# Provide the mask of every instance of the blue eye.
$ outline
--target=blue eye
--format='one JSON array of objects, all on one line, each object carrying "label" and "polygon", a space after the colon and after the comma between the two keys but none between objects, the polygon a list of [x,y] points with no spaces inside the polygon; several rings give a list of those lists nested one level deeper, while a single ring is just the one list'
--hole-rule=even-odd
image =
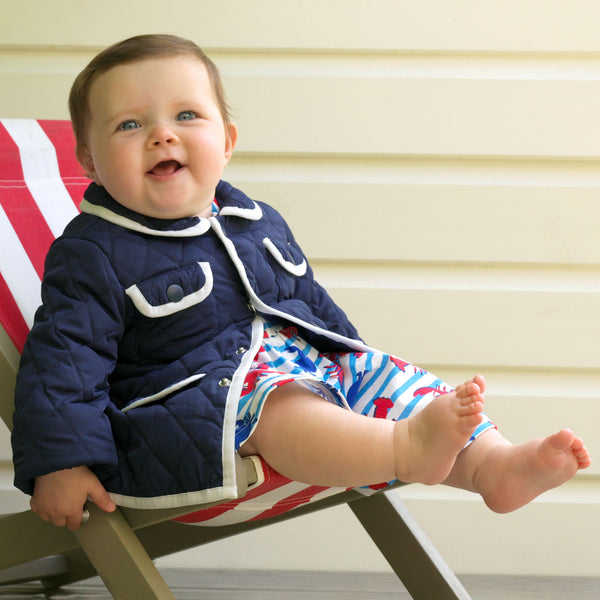
[{"label": "blue eye", "polygon": [[187,110],[179,113],[177,117],[177,120],[184,121],[189,121],[195,119],[197,116],[195,112],[193,111]]},{"label": "blue eye", "polygon": [[133,120],[128,120],[126,121],[125,121],[119,125],[118,129],[128,131],[126,130],[131,130],[136,129],[140,127],[139,123]]}]

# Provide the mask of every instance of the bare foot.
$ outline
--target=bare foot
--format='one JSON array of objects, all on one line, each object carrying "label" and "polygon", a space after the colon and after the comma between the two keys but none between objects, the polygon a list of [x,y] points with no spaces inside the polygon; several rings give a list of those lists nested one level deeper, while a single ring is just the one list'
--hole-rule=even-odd
[{"label": "bare foot", "polygon": [[397,479],[407,483],[417,482],[432,485],[444,481],[452,469],[458,454],[464,447],[481,421],[484,402],[485,379],[480,375],[457,387],[454,392],[438,396],[420,412],[395,424],[394,437],[394,447]]},{"label": "bare foot", "polygon": [[488,506],[496,512],[504,513],[512,511],[523,506],[545,491],[557,487],[572,478],[579,469],[587,468],[591,463],[590,456],[581,439],[575,436],[571,430],[564,429],[552,435],[514,446],[504,441],[497,444],[489,451],[487,460],[482,462],[482,466],[473,478],[475,488],[482,496]]}]

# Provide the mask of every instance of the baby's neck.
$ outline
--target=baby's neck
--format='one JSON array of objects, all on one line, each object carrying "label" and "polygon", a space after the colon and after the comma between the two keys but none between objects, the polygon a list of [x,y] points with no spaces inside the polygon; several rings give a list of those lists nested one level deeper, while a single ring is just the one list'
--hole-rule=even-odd
[{"label": "baby's neck", "polygon": [[200,218],[207,218],[211,216],[212,212],[212,203],[209,205],[203,210],[199,213],[194,216],[196,216]]}]

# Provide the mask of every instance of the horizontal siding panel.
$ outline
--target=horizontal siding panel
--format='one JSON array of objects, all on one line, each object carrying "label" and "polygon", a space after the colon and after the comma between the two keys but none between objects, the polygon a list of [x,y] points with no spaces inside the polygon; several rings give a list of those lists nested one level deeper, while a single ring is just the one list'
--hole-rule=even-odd
[{"label": "horizontal siding panel", "polygon": [[533,367],[544,369],[565,368],[597,369],[600,364],[600,322],[597,317],[600,294],[560,293],[463,290],[401,290],[393,288],[350,288],[328,284],[326,276],[321,281],[371,345],[387,350],[415,363],[455,366],[474,365],[484,367],[524,368]]},{"label": "horizontal siding panel", "polygon": [[43,73],[32,74],[14,73],[4,73],[0,71],[0,88],[3,92],[0,96],[0,113],[3,118],[12,118],[65,119],[69,118],[68,114],[67,99],[70,87],[75,75],[67,75]]},{"label": "horizontal siding panel", "polygon": [[[429,72],[440,61],[431,59],[420,77],[405,73],[401,67],[397,73],[375,70],[381,60],[374,58],[363,65],[361,74],[332,76],[329,68],[319,70],[319,58],[309,60],[310,69],[317,70],[311,75],[296,76],[293,69],[303,69],[304,62],[276,67],[269,60],[250,76],[241,74],[248,64],[242,53],[225,61],[232,73],[226,77],[226,86],[241,133],[238,150],[242,152],[353,155],[564,157],[600,158],[600,123],[593,117],[600,98],[599,62],[581,79],[568,79],[569,68],[540,81],[523,75],[511,79],[509,64],[506,72],[494,79],[486,79],[485,64],[463,76]],[[3,116],[42,116],[46,118],[65,118],[67,94],[74,76],[94,52],[56,52],[42,57],[40,52],[11,52],[0,53],[0,85],[4,91],[0,103]]]},{"label": "horizontal siding panel", "polygon": [[[423,0],[417,3],[406,0],[329,0],[325,2],[318,0],[227,0],[199,3],[192,0],[179,0],[171,18],[144,0],[105,0],[100,11],[96,0],[55,0],[48,2],[37,0],[22,0],[3,4],[0,22],[0,40],[7,45],[53,45],[102,46],[129,35],[151,31],[176,31],[211,47],[234,47],[296,49],[324,48],[331,49],[368,49],[468,51],[595,52],[600,51],[600,41],[597,34],[598,6],[587,0],[573,0],[569,2],[534,0],[527,1],[509,0],[503,2],[460,0],[450,3],[437,0]],[[19,23],[27,23],[26,27],[15,27]]]},{"label": "horizontal siding panel", "polygon": [[[229,77],[227,83],[228,92],[241,133],[237,151],[248,153],[272,153],[353,155],[470,156],[600,158],[600,120],[592,118],[600,102],[600,81],[443,80],[378,78],[367,81],[361,78],[279,77]],[[76,72],[50,72],[16,73],[0,64],[0,86],[3,90],[0,107],[3,117],[67,118],[66,98]]]},{"label": "horizontal siding panel", "polygon": [[[600,452],[600,445],[597,441],[597,424],[600,418],[600,393],[588,398],[574,395],[555,396],[545,395],[530,396],[515,389],[514,394],[507,396],[495,394],[491,379],[490,390],[486,395],[486,412],[506,438],[515,443],[525,442],[537,436],[543,436],[567,426],[584,439],[594,457]],[[590,468],[580,475],[583,479],[600,475],[600,466],[595,460]],[[544,377],[538,374],[538,381],[543,381]],[[520,414],[520,419],[515,419],[514,414]]]},{"label": "horizontal siding panel", "polygon": [[[600,265],[600,246],[597,239],[597,229],[600,222],[600,187],[513,186],[503,184],[500,176],[496,185],[418,184],[377,182],[377,169],[371,175],[373,182],[318,181],[305,174],[306,181],[286,180],[285,173],[276,181],[248,181],[236,172],[235,159],[228,173],[232,182],[257,199],[263,199],[278,208],[288,219],[296,236],[311,258],[329,260],[392,260],[426,262],[482,262],[528,264],[566,264]],[[339,174],[331,173],[330,178],[355,177],[350,168]]]},{"label": "horizontal siding panel", "polygon": [[340,155],[464,155],[468,156],[577,157],[600,158],[600,120],[592,118],[600,104],[600,81],[569,81],[421,79],[285,77],[229,77],[228,91],[241,132],[238,149],[245,152],[296,153],[315,152]]},{"label": "horizontal siding panel", "polygon": [[[589,486],[581,487],[565,498],[553,491],[546,494],[543,499],[507,515],[494,515],[474,496],[467,496],[460,493],[435,496],[440,486],[423,490],[422,486],[407,486],[399,492],[409,510],[436,548],[456,573],[478,573],[532,576],[536,575],[574,577],[581,576],[598,577],[597,551],[598,529],[597,525],[598,499],[597,481]],[[577,598],[577,593],[545,593],[532,587],[528,594],[520,597],[535,598]],[[556,547],[568,547],[577,539],[577,551],[574,559],[557,556]],[[513,594],[504,592],[498,598],[514,598]]]}]

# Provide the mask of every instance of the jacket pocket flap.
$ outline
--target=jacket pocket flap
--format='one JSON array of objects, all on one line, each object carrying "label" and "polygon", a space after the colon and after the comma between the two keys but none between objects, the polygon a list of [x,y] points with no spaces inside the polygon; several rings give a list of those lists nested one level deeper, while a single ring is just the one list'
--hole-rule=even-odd
[{"label": "jacket pocket flap", "polygon": [[126,292],[139,312],[145,316],[151,318],[167,316],[186,309],[203,301],[210,295],[213,287],[213,276],[209,262],[198,262],[197,264],[177,270],[167,272],[129,287]]},{"label": "jacket pocket flap", "polygon": [[123,408],[122,412],[128,412],[129,410],[141,407],[153,402],[159,401],[206,376],[204,373],[199,373],[174,384],[152,395],[136,399]]},{"label": "jacket pocket flap", "polygon": [[276,245],[270,238],[263,238],[263,244],[279,265],[283,267],[287,272],[298,277],[304,276],[307,271],[307,263],[303,256],[291,245],[284,245],[280,243]]}]

